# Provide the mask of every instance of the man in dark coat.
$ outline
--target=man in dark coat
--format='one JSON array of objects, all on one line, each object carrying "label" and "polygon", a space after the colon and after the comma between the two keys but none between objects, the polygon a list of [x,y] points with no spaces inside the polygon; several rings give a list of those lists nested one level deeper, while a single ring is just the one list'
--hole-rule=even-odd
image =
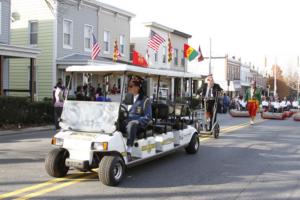
[{"label": "man in dark coat", "polygon": [[[212,123],[213,115],[214,109],[213,111],[215,101],[215,97],[218,96],[218,93],[223,90],[220,86],[219,84],[214,83],[213,77],[210,73],[210,75],[208,75],[206,79],[206,83],[202,84],[201,88],[198,89],[197,94],[201,95],[202,99],[204,102],[202,103],[206,103],[206,114],[205,112],[206,118],[209,122],[208,132],[209,131],[210,131],[212,127]],[[215,116],[214,123],[216,120],[217,116]]]}]

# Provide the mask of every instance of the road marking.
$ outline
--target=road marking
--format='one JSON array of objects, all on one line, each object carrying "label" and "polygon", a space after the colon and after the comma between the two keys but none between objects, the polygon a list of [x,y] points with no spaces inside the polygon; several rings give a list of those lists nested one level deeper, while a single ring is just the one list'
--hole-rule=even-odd
[{"label": "road marking", "polygon": [[92,174],[86,175],[81,178],[72,180],[72,181],[67,182],[63,183],[61,183],[52,187],[40,190],[36,192],[31,193],[24,196],[20,197],[14,200],[25,200],[39,196],[53,191],[58,190],[65,187],[75,184],[82,181],[91,180],[89,179],[97,177],[97,174],[93,173]]},{"label": "road marking", "polygon": [[82,176],[83,173],[78,174],[78,173],[76,174],[72,174],[62,178],[57,178],[50,180],[46,182],[31,186],[27,187],[18,190],[12,191],[14,192],[5,193],[0,195],[0,199],[2,199],[14,196],[27,192],[41,188],[52,184],[68,180],[73,180],[71,179],[76,178]]},{"label": "road marking", "polygon": [[[220,133],[222,134],[227,133],[241,129],[245,127],[250,126],[249,122],[244,122],[244,123],[232,126],[231,126],[221,129]],[[200,142],[214,138],[213,137],[213,135],[202,135],[200,138]],[[256,121],[256,124],[261,123],[267,120],[263,119],[261,119]]]},{"label": "road marking", "polygon": [[[57,178],[50,180],[46,182],[16,190],[15,191],[3,194],[0,195],[0,199],[2,199],[10,197],[15,197],[18,195],[35,190],[38,190],[36,191],[17,198],[17,200],[23,200],[32,198],[60,189],[74,184],[79,182],[88,180],[97,176],[97,174],[92,174],[78,173],[76,174],[69,175],[63,178]],[[232,126],[231,126],[221,129],[221,133],[227,133],[238,130],[245,127],[250,126],[249,122],[247,122],[240,124]],[[201,142],[207,140],[211,139],[214,137],[211,135],[204,135],[206,136],[201,136],[200,140]],[[256,121],[256,124],[260,123],[267,120],[262,119]],[[39,189],[45,187],[50,186],[50,187],[43,189]],[[61,182],[64,181],[63,183],[58,183]],[[52,186],[51,185],[55,184],[56,185]],[[79,179],[74,179],[74,178],[78,178]]]}]

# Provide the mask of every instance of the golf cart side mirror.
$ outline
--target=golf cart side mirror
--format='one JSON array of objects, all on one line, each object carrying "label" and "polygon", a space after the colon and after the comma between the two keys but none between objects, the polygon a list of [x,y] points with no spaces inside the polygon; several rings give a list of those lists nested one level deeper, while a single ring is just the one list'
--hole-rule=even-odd
[{"label": "golf cart side mirror", "polygon": [[134,102],[134,98],[133,94],[129,93],[126,93],[125,97],[123,101],[124,104],[127,105],[132,105]]}]

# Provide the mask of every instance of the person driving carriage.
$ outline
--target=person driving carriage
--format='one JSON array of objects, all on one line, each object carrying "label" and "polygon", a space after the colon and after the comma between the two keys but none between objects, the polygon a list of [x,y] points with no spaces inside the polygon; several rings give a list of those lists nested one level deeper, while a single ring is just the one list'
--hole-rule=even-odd
[{"label": "person driving carriage", "polygon": [[150,99],[145,95],[142,89],[142,87],[143,79],[139,77],[133,77],[129,80],[128,89],[128,93],[131,93],[134,97],[133,105],[129,105],[128,107],[129,115],[125,123],[125,131],[127,135],[127,154],[128,160],[132,160],[131,156],[132,148],[135,139],[141,130],[146,127],[148,123],[152,120],[152,111]]},{"label": "person driving carriage", "polygon": [[[214,80],[212,74],[209,74],[206,79],[206,83],[205,83],[198,89],[197,94],[201,96],[203,100],[206,99],[207,99],[206,104],[206,110],[205,112],[206,118],[209,122],[210,123],[208,129],[207,127],[205,128],[209,131],[211,131],[212,125],[213,122],[212,122],[214,110],[215,98],[218,94],[218,92],[222,91],[223,90],[220,86],[219,84],[214,83]],[[216,118],[217,118],[215,115],[214,123],[216,122]]]}]

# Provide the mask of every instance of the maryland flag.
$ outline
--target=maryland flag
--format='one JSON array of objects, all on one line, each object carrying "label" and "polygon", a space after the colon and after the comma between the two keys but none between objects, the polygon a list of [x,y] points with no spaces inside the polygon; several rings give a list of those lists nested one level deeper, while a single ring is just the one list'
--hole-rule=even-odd
[{"label": "maryland flag", "polygon": [[188,59],[190,61],[191,61],[197,57],[198,56],[198,52],[193,48],[187,44],[184,44],[184,57]]},{"label": "maryland flag", "polygon": [[133,57],[132,64],[135,65],[144,67],[148,67],[148,64],[145,58],[136,51],[133,51]]},{"label": "maryland flag", "polygon": [[121,57],[120,53],[118,49],[118,44],[116,39],[114,46],[113,60],[115,63],[118,59],[119,58]]},{"label": "maryland flag", "polygon": [[170,63],[172,61],[173,51],[172,43],[171,42],[170,36],[169,34],[168,41],[168,62]]}]

